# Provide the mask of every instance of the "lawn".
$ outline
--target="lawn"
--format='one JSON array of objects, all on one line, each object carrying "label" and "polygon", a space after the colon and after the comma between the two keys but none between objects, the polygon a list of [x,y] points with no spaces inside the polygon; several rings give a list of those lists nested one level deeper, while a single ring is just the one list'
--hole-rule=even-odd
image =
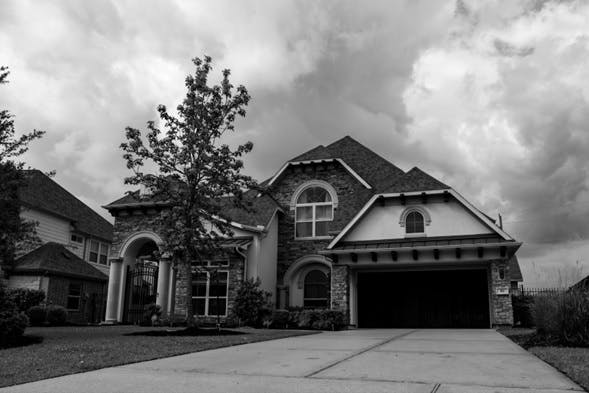
[{"label": "lawn", "polygon": [[97,327],[57,327],[27,328],[25,335],[31,338],[42,337],[42,342],[20,347],[0,349],[0,387],[23,383],[69,374],[83,372],[113,366],[194,352],[223,347],[300,335],[311,334],[307,331],[252,329],[234,329],[245,333],[240,335],[208,336],[156,336],[126,335],[143,331],[164,330],[166,328],[157,328],[130,326],[101,326]]},{"label": "lawn", "polygon": [[556,368],[565,374],[570,378],[589,392],[589,348],[577,348],[549,346],[533,346],[529,347],[524,343],[535,333],[535,329],[500,329],[499,332],[503,334],[535,355],[539,358]]}]

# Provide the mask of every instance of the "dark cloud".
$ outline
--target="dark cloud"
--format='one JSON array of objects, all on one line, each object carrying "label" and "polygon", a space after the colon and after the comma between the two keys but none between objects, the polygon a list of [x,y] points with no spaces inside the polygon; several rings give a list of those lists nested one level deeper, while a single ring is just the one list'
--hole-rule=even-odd
[{"label": "dark cloud", "polygon": [[[126,126],[141,128],[156,117],[157,104],[175,107],[183,97],[183,78],[191,69],[190,58],[207,54],[214,56],[216,74],[226,67],[232,69],[233,82],[246,84],[253,98],[246,118],[239,121],[239,132],[228,138],[229,143],[254,142],[254,150],[245,162],[248,173],[262,180],[272,175],[286,160],[318,144],[326,144],[348,133],[406,170],[417,165],[451,185],[491,215],[503,214],[507,230],[528,243],[521,251],[524,274],[533,277],[556,266],[572,266],[585,255],[579,240],[589,238],[588,160],[584,157],[589,150],[588,111],[589,48],[586,23],[589,8],[582,2],[521,1],[495,5],[479,1],[411,2],[376,1],[361,6],[356,2],[182,2],[154,1],[142,2],[37,2],[17,0],[4,4],[0,19],[0,59],[12,69],[11,84],[0,88],[0,104],[15,113],[18,128],[25,131],[35,128],[47,130],[45,138],[33,146],[26,160],[42,170],[57,169],[56,180],[97,210],[126,191],[123,180],[128,174],[118,148]],[[563,257],[556,261],[558,249]]]}]

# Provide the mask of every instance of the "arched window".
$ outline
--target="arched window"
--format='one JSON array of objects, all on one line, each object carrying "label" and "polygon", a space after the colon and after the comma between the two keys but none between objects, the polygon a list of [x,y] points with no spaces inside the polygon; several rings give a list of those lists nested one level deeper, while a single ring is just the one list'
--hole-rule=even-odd
[{"label": "arched window", "polygon": [[295,238],[324,237],[328,236],[329,222],[333,220],[333,203],[331,195],[325,188],[318,186],[311,186],[303,191],[298,197],[296,201],[295,212]]},{"label": "arched window", "polygon": [[412,211],[406,216],[405,225],[407,234],[418,233],[424,233],[424,218],[422,214],[416,211]]},{"label": "arched window", "polygon": [[320,270],[312,270],[306,274],[304,285],[304,300],[303,304],[305,308],[328,308],[328,298],[329,284],[327,275]]}]

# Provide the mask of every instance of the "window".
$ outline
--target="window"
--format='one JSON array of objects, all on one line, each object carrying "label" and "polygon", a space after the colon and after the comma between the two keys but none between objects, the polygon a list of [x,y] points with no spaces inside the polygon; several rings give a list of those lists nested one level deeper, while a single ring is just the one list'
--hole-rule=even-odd
[{"label": "window", "polygon": [[90,244],[89,261],[97,263],[98,262],[99,242],[97,241],[92,240],[91,239]]},{"label": "window", "polygon": [[327,275],[320,270],[313,270],[306,274],[304,285],[304,308],[328,308],[328,298],[329,284]]},{"label": "window", "polygon": [[71,241],[77,243],[83,243],[84,239],[83,237],[78,235],[72,234],[71,237]]},{"label": "window", "polygon": [[82,289],[82,285],[79,283],[70,283],[68,288],[67,305],[67,310],[73,310],[78,311],[80,307],[80,301]]},{"label": "window", "polygon": [[193,273],[192,290],[192,295],[193,309],[196,315],[203,316],[225,316],[227,312],[228,276],[228,271],[222,271],[218,272],[201,272]]},{"label": "window", "polygon": [[295,213],[295,238],[302,238],[323,237],[328,236],[329,222],[333,220],[333,205],[332,198],[329,192],[322,187],[316,186],[312,186],[303,191],[298,198],[296,202]]},{"label": "window", "polygon": [[411,211],[406,217],[405,225],[407,234],[418,233],[424,233],[424,219],[422,214],[416,211]]},{"label": "window", "polygon": [[108,251],[108,244],[102,243],[100,245],[99,264],[107,265]]}]

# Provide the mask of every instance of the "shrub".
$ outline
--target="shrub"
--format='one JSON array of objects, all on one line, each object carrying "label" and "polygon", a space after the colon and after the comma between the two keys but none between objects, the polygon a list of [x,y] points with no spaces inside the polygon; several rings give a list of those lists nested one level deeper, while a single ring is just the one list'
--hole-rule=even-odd
[{"label": "shrub", "polygon": [[143,316],[144,324],[149,325],[154,325],[159,324],[160,319],[162,314],[162,307],[154,303],[151,303],[145,306],[145,310]]},{"label": "shrub", "polygon": [[298,327],[303,329],[326,330],[338,330],[346,326],[345,314],[341,311],[333,310],[304,310],[296,313],[298,314]]},{"label": "shrub", "polygon": [[289,327],[289,315],[290,315],[289,311],[280,309],[281,310],[274,310],[271,315],[270,323],[266,326],[270,328],[281,329],[285,329]]},{"label": "shrub", "polygon": [[45,307],[43,306],[31,306],[27,311],[27,313],[29,320],[31,326],[41,326],[45,323],[47,316],[47,311]]},{"label": "shrub", "polygon": [[528,328],[534,326],[533,310],[534,304],[534,298],[531,296],[512,296],[512,302],[513,310],[514,324],[519,326]]},{"label": "shrub", "polygon": [[243,324],[247,326],[260,326],[262,323],[262,319],[267,308],[270,294],[260,288],[261,281],[259,280],[248,279],[242,283],[241,287],[237,292],[236,298],[234,304],[234,313],[241,322]]},{"label": "shrub", "polygon": [[47,307],[47,322],[52,326],[59,326],[64,325],[67,321],[68,314],[66,309],[64,307],[57,305],[51,305]]},{"label": "shrub", "polygon": [[24,313],[19,312],[17,307],[10,297],[8,292],[4,286],[0,283],[0,347],[3,347],[7,344],[22,336],[28,324],[28,319]]},{"label": "shrub", "polygon": [[552,342],[568,346],[589,346],[589,291],[572,290],[562,294],[540,296],[535,299],[534,308],[534,318],[536,325],[538,335],[547,342]]},{"label": "shrub", "polygon": [[19,311],[25,312],[34,306],[37,306],[42,303],[45,299],[45,295],[44,291],[40,290],[27,289],[23,288],[18,288],[9,290],[9,295]]}]

